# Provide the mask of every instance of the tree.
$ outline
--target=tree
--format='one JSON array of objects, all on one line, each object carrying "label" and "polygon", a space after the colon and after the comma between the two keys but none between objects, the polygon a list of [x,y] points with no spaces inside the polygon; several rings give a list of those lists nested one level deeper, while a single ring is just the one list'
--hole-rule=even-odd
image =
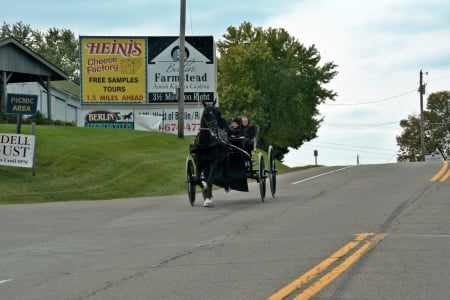
[{"label": "tree", "polygon": [[69,78],[73,80],[77,83],[79,83],[79,43],[73,32],[67,29],[50,28],[46,33],[41,35],[41,39],[36,46],[36,52],[41,55],[69,75]]},{"label": "tree", "polygon": [[[427,110],[424,110],[424,131],[425,153],[431,153],[437,150],[446,158],[450,153],[450,91],[441,91],[430,95],[427,100]],[[400,125],[403,129],[402,135],[396,137],[398,146],[400,147],[397,156],[397,161],[421,161],[420,124],[420,116],[408,116],[408,120],[401,120]]]},{"label": "tree", "polygon": [[432,151],[438,150],[446,158],[450,153],[450,91],[441,91],[430,95],[427,100],[427,108],[428,112],[427,117],[427,125],[426,129],[428,138],[427,142],[429,145],[428,149]]},{"label": "tree", "polygon": [[288,152],[288,147],[298,148],[306,141],[311,141],[315,136],[322,120],[316,107],[327,100],[334,100],[337,94],[333,90],[326,89],[322,86],[328,83],[337,75],[336,66],[333,62],[327,62],[320,66],[321,57],[315,46],[305,47],[296,39],[292,37],[283,29],[275,29],[271,28],[264,30],[259,27],[253,27],[249,22],[243,22],[239,28],[229,27],[222,40],[217,41],[217,48],[219,53],[218,64],[218,89],[220,103],[224,116],[230,119],[235,116],[242,115],[249,115],[254,123],[259,125],[258,139],[260,147],[266,147],[270,144],[274,146],[276,157],[280,159]]},{"label": "tree", "polygon": [[21,22],[11,25],[4,22],[0,30],[0,37],[13,37],[23,44],[56,66],[69,75],[69,78],[79,84],[79,43],[73,32],[67,29],[63,29],[51,28],[45,33],[32,29],[30,25],[26,25]]},{"label": "tree", "polygon": [[40,32],[32,29],[30,26],[21,22],[18,22],[12,25],[8,24],[4,22],[0,29],[0,37],[13,37],[21,43],[30,49],[35,50],[36,42],[40,37]]},{"label": "tree", "polygon": [[402,127],[403,131],[401,136],[397,136],[397,144],[400,148],[397,155],[397,161],[421,161],[421,146],[420,135],[421,137],[420,128],[420,116],[410,115],[407,120],[400,120],[400,126]]}]

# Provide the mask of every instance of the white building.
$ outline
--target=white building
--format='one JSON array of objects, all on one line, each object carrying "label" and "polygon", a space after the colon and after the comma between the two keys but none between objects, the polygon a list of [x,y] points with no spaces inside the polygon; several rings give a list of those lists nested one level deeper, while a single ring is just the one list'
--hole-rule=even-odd
[{"label": "white building", "polygon": [[42,57],[25,46],[12,37],[0,38],[0,112],[5,114],[6,110],[7,94],[12,93],[38,96],[37,109],[49,119],[67,121],[76,123],[79,117],[79,113],[81,106],[79,95],[80,94],[78,85],[69,80],[67,75],[61,70]]},{"label": "white building", "polygon": [[[79,86],[71,81],[56,81],[51,83],[51,120],[58,120],[70,122],[77,123],[81,107],[79,96]],[[34,95],[38,96],[37,110],[41,112],[43,115],[48,116],[47,97],[47,91],[43,86],[36,82],[26,82],[22,83],[11,83],[7,85],[7,93]]]}]

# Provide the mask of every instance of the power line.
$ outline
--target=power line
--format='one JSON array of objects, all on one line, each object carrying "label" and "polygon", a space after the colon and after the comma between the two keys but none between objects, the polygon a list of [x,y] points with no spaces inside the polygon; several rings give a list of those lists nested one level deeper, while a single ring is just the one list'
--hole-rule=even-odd
[{"label": "power line", "polygon": [[417,91],[414,89],[409,91],[408,91],[401,94],[386,98],[378,100],[364,102],[356,103],[324,103],[324,105],[337,106],[346,106],[359,105],[363,105],[377,103],[386,101],[401,97],[408,94],[415,92]]},{"label": "power line", "polygon": [[[352,147],[340,146],[334,146],[320,145],[320,147],[325,148],[337,150],[342,150],[354,152],[359,153],[368,153],[381,155],[390,156],[392,155],[392,150],[388,153],[384,153],[376,151],[368,150],[366,150],[358,148],[353,149]],[[387,152],[389,150],[382,150],[380,151],[385,151]]]},{"label": "power line", "polygon": [[[408,97],[403,97],[403,100],[402,100],[396,104],[394,108],[389,111],[388,114],[386,114],[384,118],[384,122],[390,121],[394,119],[394,117],[398,115],[399,111],[405,106]],[[373,148],[374,144],[378,141],[383,133],[381,127],[379,127],[378,132],[372,136],[371,140],[367,143],[365,149],[369,149]],[[415,87],[417,83],[414,75],[414,78],[409,85],[405,90],[409,90],[414,91],[417,89]],[[404,93],[405,95],[408,93]],[[397,125],[399,122],[398,120]],[[394,154],[395,156],[395,151]]]},{"label": "power line", "polygon": [[[335,149],[342,149],[355,151],[366,152],[366,147],[360,147],[343,144],[338,143],[326,142],[318,142],[316,143],[321,145],[321,147],[327,147],[320,144],[322,144],[336,146],[340,147]],[[380,151],[387,152],[391,153],[393,150],[389,149],[374,148],[370,148],[371,151],[376,150]],[[330,148],[332,147],[330,146],[326,146]]]},{"label": "power line", "polygon": [[391,121],[393,122],[375,123],[324,123],[321,125],[326,126],[342,128],[361,129],[374,128],[388,126],[401,123],[399,122],[401,121]]}]

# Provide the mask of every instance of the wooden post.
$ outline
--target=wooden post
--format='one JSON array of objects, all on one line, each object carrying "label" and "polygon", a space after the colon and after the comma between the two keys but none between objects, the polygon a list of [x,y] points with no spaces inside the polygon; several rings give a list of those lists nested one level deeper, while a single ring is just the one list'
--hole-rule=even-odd
[{"label": "wooden post", "polygon": [[[34,151],[33,155],[32,170],[32,176],[35,176],[35,165],[36,149],[36,139],[35,142]],[[35,131],[36,123],[34,122],[32,122],[32,130],[31,134],[35,136]]]},{"label": "wooden post", "polygon": [[48,76],[47,79],[46,83],[47,95],[47,106],[48,122],[50,125],[51,121],[51,111],[52,113],[51,106],[51,93],[50,80],[50,76]]}]

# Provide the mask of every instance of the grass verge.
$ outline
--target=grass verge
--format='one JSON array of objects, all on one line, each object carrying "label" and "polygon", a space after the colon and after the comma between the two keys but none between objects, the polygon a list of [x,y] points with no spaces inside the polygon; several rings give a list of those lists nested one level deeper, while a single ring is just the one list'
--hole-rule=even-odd
[{"label": "grass verge", "polygon": [[[6,166],[0,166],[0,179],[1,185],[0,204],[49,202],[54,201],[89,200],[126,198],[178,194],[186,193],[185,179],[186,175],[185,162],[189,152],[189,145],[194,137],[188,136],[181,140],[177,135],[142,131],[38,125],[36,129],[35,167],[36,175],[32,175],[31,169]],[[15,133],[16,125],[0,124],[0,133]],[[31,126],[23,124],[21,134],[31,134]],[[288,167],[278,163],[277,168],[280,173],[288,171]],[[264,152],[266,165],[268,165],[267,156]]]}]

